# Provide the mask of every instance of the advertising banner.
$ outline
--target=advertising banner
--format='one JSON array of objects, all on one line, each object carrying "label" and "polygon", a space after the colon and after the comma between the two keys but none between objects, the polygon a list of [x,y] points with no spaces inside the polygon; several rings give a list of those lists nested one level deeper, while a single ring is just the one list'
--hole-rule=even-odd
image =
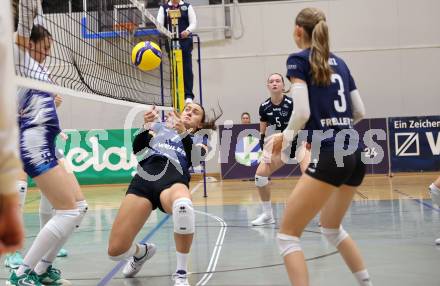
[{"label": "advertising banner", "polygon": [[440,170],[440,116],[421,116],[417,117],[399,117],[389,118],[389,130],[390,148],[392,172],[428,171],[436,171]]}]

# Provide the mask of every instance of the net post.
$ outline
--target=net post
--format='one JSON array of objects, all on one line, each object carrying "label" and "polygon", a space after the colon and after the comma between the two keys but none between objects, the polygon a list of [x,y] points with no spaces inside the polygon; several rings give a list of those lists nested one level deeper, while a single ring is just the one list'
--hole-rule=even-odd
[{"label": "net post", "polygon": [[[13,58],[14,60],[13,51],[13,31],[11,2],[6,0],[6,5],[0,11],[0,94],[0,98],[4,96],[9,97],[13,96],[16,92],[16,78],[14,65]],[[3,122],[0,122],[0,124],[6,124],[7,122],[2,119]],[[12,112],[16,112],[15,108]],[[7,117],[3,118],[7,120]],[[12,123],[15,124],[15,121]]]},{"label": "net post", "polygon": [[[203,105],[203,99],[202,86],[201,67],[201,55],[200,38],[198,34],[191,34],[192,37],[197,39],[197,58],[198,68],[199,88],[199,95],[200,105],[204,106]],[[203,181],[204,191],[204,195],[205,199],[207,197],[206,172],[206,163],[204,160],[202,163]]]}]

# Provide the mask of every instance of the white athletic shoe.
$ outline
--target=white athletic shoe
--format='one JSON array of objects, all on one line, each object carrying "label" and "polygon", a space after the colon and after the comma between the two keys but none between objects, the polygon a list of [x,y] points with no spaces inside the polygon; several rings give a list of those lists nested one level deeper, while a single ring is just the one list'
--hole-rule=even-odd
[{"label": "white athletic shoe", "polygon": [[275,222],[275,220],[273,216],[271,215],[265,214],[267,213],[262,213],[254,220],[250,223],[254,226],[260,226],[270,224],[274,224]]},{"label": "white athletic shoe", "polygon": [[[174,282],[174,286],[190,286],[189,282],[188,281],[188,275],[185,271],[181,271],[180,269],[180,271],[173,274],[172,277],[172,278]],[[183,273],[178,273],[181,272]]]},{"label": "white athletic shoe", "polygon": [[144,263],[149,259],[155,254],[157,248],[154,244],[150,243],[147,243],[143,245],[145,245],[147,250],[145,255],[142,258],[138,259],[133,256],[129,259],[122,272],[124,277],[129,278],[134,277],[141,269]]},{"label": "white athletic shoe", "polygon": [[440,238],[439,238],[435,240],[435,244],[439,246],[440,246]]}]

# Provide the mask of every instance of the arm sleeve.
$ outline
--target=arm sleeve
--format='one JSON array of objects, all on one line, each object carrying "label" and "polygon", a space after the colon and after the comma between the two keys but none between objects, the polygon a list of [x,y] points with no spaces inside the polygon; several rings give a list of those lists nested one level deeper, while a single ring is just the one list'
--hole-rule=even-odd
[{"label": "arm sleeve", "polygon": [[356,124],[365,117],[365,107],[360,95],[359,91],[356,89],[350,92],[351,101],[351,104],[353,115],[354,124]]},{"label": "arm sleeve", "polygon": [[304,129],[305,125],[309,119],[310,115],[310,109],[307,84],[303,83],[294,83],[292,87],[292,97],[294,101],[294,109],[291,116],[287,127],[283,133],[288,132],[293,132],[293,138],[298,135],[299,130]]},{"label": "arm sleeve", "polygon": [[139,132],[135,137],[133,141],[133,150],[134,154],[137,154],[146,148],[150,147],[149,146],[149,144],[153,136],[152,135],[149,131],[149,130],[141,128]]},{"label": "arm sleeve", "polygon": [[291,80],[293,79],[291,78],[297,78],[306,81],[307,73],[307,64],[304,59],[300,57],[295,55],[291,55],[287,60],[286,67],[287,68],[286,77]]},{"label": "arm sleeve", "polygon": [[186,30],[190,32],[192,32],[196,29],[197,25],[197,19],[196,14],[194,10],[192,5],[189,5],[188,7],[189,25]]},{"label": "arm sleeve", "polygon": [[165,12],[163,7],[161,6],[158,11],[157,17],[157,21],[162,25],[164,25],[165,21]]}]

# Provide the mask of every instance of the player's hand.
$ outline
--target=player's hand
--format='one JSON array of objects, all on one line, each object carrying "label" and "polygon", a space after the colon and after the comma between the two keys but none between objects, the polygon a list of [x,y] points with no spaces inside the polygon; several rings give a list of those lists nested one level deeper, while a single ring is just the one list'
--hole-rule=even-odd
[{"label": "player's hand", "polygon": [[182,38],[188,38],[191,33],[189,31],[185,30],[183,32],[182,31],[180,35],[181,37]]},{"label": "player's hand", "polygon": [[54,100],[56,108],[57,108],[62,104],[63,100],[62,96],[61,96],[58,94],[54,94]]},{"label": "player's hand", "polygon": [[24,233],[23,224],[19,207],[19,201],[18,194],[0,194],[0,255],[6,253],[12,252],[17,250],[21,248],[23,244],[24,238]]},{"label": "player's hand", "polygon": [[174,124],[173,123],[173,128],[180,134],[185,132],[187,131],[181,119],[181,118],[180,114],[176,111],[174,110],[173,112],[168,115],[173,118],[172,120]]},{"label": "player's hand", "polygon": [[[147,126],[148,125],[154,122],[159,116],[159,114],[156,108],[156,106],[153,106],[150,110],[145,112],[144,115],[144,122]],[[147,129],[149,129],[148,127]]]}]

